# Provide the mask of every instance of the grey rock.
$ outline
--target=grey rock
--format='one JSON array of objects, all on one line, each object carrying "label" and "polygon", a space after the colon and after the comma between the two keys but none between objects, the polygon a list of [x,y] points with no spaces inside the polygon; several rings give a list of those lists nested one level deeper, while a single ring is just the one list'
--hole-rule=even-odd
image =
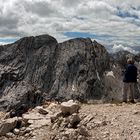
[{"label": "grey rock", "polygon": [[81,135],[87,137],[85,136],[89,136],[89,133],[86,127],[82,126],[80,127],[79,128],[79,132]]},{"label": "grey rock", "polygon": [[76,128],[79,123],[81,120],[78,114],[75,113],[73,114],[69,117],[70,123],[72,128]]},{"label": "grey rock", "polygon": [[81,38],[76,38],[78,39],[73,39],[59,44],[59,54],[55,68],[56,68],[55,80],[50,92],[50,96],[52,99],[54,98],[58,100],[63,100],[76,99],[82,101],[86,101],[89,99],[101,99],[104,93],[104,89],[103,76],[104,71],[108,68],[108,54],[104,47],[96,42],[96,41],[92,42],[89,38],[85,39]]},{"label": "grey rock", "polygon": [[13,132],[16,136],[17,135],[20,133],[20,130],[16,128],[13,130]]},{"label": "grey rock", "polygon": [[[0,46],[0,70],[1,68],[0,77],[0,89],[1,93],[0,106],[0,110],[5,110],[5,108],[8,112],[9,110],[13,109],[11,116],[21,115],[22,113],[26,112],[29,107],[35,106],[41,102],[42,98],[42,92],[43,88],[48,90],[52,84],[50,83],[52,75],[53,70],[52,70],[55,62],[53,61],[56,61],[55,56],[56,51],[57,47],[57,40],[52,37],[48,35],[40,35],[42,36],[32,37],[27,37],[23,38],[12,44],[11,44],[4,46]],[[40,92],[39,90],[40,86],[42,90]],[[49,75],[50,77],[46,76]]]},{"label": "grey rock", "polygon": [[40,114],[47,115],[49,112],[49,110],[42,108],[44,107],[38,106],[36,108]]},{"label": "grey rock", "polygon": [[88,123],[92,120],[94,119],[94,115],[88,114],[90,115],[88,115],[84,118],[82,119],[81,123],[82,125],[86,125]]},{"label": "grey rock", "polygon": [[8,132],[8,134],[7,132],[5,136],[8,138],[13,138],[15,136],[12,132]]},{"label": "grey rock", "polygon": [[26,37],[19,40],[12,44],[5,45],[0,47],[0,98],[0,110],[6,111],[10,111],[10,117],[20,116],[30,108],[39,105],[42,101],[47,100],[55,100],[62,101],[72,99],[83,101],[87,101],[89,99],[102,99],[104,94],[105,86],[103,78],[105,70],[108,69],[109,63],[109,57],[107,52],[103,46],[99,44],[95,41],[92,42],[90,38],[78,38],[69,40],[62,43],[58,43],[55,38],[48,35],[42,35],[34,37]]},{"label": "grey rock", "polygon": [[79,109],[80,109],[80,105],[76,103],[72,100],[70,100],[66,102],[62,102],[60,107],[62,112],[62,114],[66,115],[70,115],[74,113],[78,113]]},{"label": "grey rock", "polygon": [[11,118],[4,120],[3,119],[0,123],[0,136],[4,135],[12,130],[16,127],[18,119],[16,118],[18,117],[13,117],[15,118]]},{"label": "grey rock", "polygon": [[56,121],[61,115],[62,117],[62,112],[58,112],[54,114],[50,117],[52,123]]}]

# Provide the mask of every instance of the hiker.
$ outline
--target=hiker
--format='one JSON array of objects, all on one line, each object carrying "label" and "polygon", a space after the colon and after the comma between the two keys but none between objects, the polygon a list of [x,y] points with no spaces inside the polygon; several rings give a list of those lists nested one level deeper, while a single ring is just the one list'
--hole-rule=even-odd
[{"label": "hiker", "polygon": [[134,59],[130,58],[132,59],[128,59],[127,61],[127,65],[126,69],[124,73],[123,84],[123,102],[127,102],[127,96],[129,96],[129,102],[134,103],[135,103],[134,98],[135,89],[135,85],[137,82],[137,68],[134,64]]}]

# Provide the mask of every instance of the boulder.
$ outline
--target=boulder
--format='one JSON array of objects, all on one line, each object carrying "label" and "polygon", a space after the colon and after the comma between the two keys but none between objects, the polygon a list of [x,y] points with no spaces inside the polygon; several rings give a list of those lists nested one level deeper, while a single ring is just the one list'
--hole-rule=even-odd
[{"label": "boulder", "polygon": [[11,118],[4,120],[3,119],[0,123],[0,136],[4,135],[12,130],[16,127],[18,119],[16,118],[18,117],[13,117],[15,118]]},{"label": "boulder", "polygon": [[16,136],[17,135],[20,133],[20,130],[16,128],[13,130],[13,132]]},{"label": "boulder", "polygon": [[79,104],[74,102],[73,100],[70,100],[66,102],[62,102],[60,107],[62,112],[62,114],[67,115],[67,114],[70,115],[74,113],[78,113],[79,109],[80,109],[80,105]]},{"label": "boulder", "polygon": [[85,137],[89,136],[89,133],[86,127],[82,126],[80,128],[79,126],[79,131],[80,135],[85,136]]},{"label": "boulder", "polygon": [[76,128],[79,123],[81,120],[78,114],[75,113],[73,114],[69,117],[69,121],[72,128]]}]

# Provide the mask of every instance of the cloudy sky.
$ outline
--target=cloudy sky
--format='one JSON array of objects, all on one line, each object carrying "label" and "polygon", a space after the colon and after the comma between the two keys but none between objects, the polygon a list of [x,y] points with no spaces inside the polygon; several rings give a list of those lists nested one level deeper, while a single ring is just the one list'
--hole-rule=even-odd
[{"label": "cloudy sky", "polygon": [[100,43],[104,45],[105,47],[114,51],[121,49],[129,50],[135,52],[140,50],[140,0],[0,0],[0,44],[8,43],[13,42],[18,39],[25,36],[33,36],[43,34],[49,34],[53,36],[60,42],[73,38],[78,37],[89,37],[96,40]]}]

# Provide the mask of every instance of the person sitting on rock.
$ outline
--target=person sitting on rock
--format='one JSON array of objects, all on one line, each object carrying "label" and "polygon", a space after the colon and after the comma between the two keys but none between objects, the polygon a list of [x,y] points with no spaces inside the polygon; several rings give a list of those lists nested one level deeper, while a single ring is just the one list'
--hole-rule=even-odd
[{"label": "person sitting on rock", "polygon": [[131,103],[135,103],[134,98],[135,89],[135,85],[137,82],[137,68],[134,64],[134,59],[130,58],[132,59],[128,59],[127,61],[127,65],[126,69],[124,73],[123,84],[123,93],[122,91],[123,95],[123,102],[127,102],[127,96],[129,96],[129,100]]}]

